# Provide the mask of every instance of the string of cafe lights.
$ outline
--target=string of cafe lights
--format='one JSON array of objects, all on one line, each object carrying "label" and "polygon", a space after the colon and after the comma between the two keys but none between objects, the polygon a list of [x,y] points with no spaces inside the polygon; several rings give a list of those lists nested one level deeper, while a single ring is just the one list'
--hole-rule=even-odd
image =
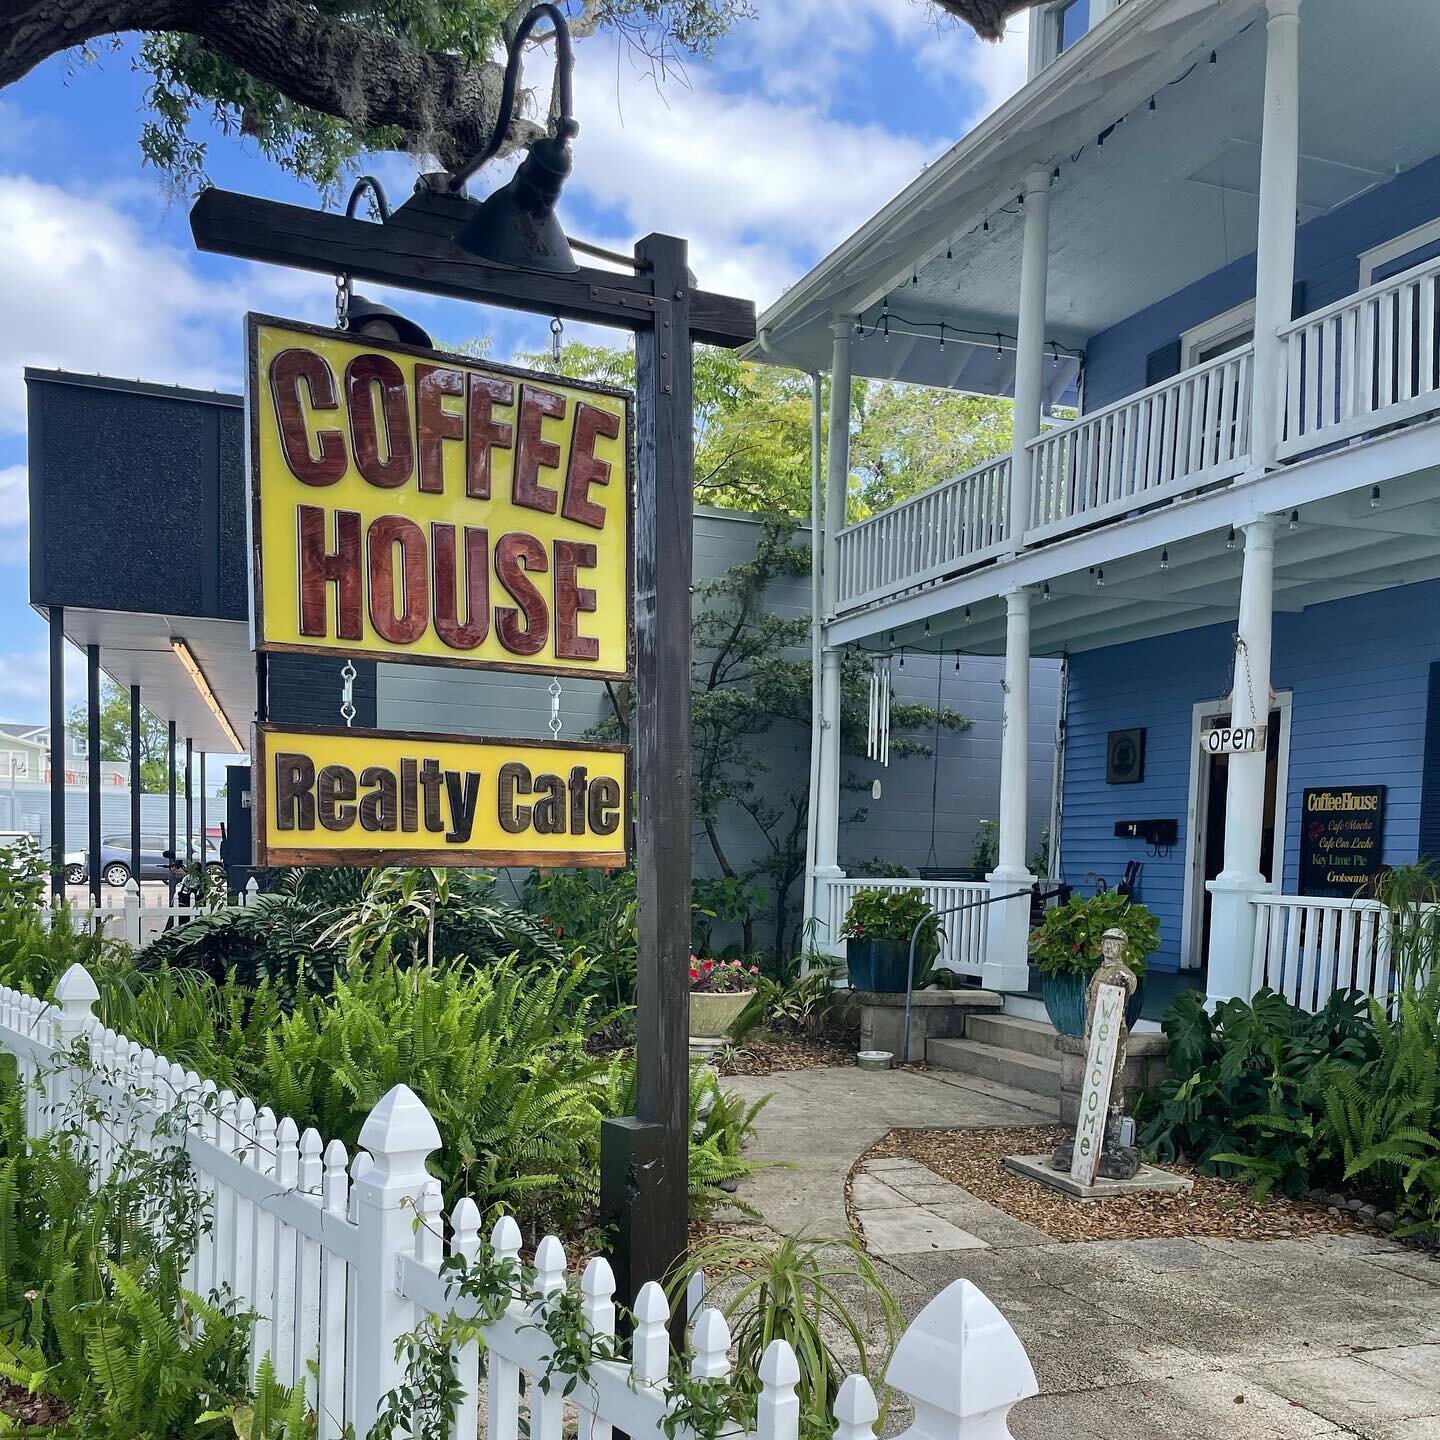
[{"label": "string of cafe lights", "polygon": [[[889,294],[882,299],[878,317],[866,327],[866,312],[862,311],[855,322],[855,334],[860,338],[879,333],[888,341],[892,333],[913,338],[937,341],[942,352],[947,338],[964,342],[996,340],[998,356],[1003,354],[1005,340],[1016,344],[1016,337],[1003,332],[978,332],[940,322],[908,319],[890,308]],[[1195,61],[1180,75],[1160,87],[1136,110],[1128,111],[1098,133],[1094,145],[1099,150],[1135,113],[1155,113],[1159,108],[1159,98],[1164,91],[1184,83],[1198,70],[1214,71],[1220,64],[1219,47],[1210,49],[1208,59]],[[1009,201],[989,212],[967,232],[947,245],[945,259],[952,262],[954,245],[991,231],[991,220],[1000,216],[1024,214],[1024,192],[1019,192]],[[1085,351],[1047,340],[1046,347],[1057,366],[1062,354],[1078,359],[1083,374]],[[1088,142],[1067,157],[1071,166],[1077,165],[1089,147]],[[1062,163],[1055,164],[1051,180],[1058,183],[1062,174]],[[1259,22],[1253,19],[1237,32],[1235,40]],[[910,286],[919,286],[917,268],[912,270]],[[922,329],[898,329],[892,322]]]}]

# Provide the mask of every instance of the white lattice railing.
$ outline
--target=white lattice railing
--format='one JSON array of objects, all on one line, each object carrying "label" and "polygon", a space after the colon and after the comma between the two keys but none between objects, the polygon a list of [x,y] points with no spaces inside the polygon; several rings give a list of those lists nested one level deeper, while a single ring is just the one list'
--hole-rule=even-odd
[{"label": "white lattice railing", "polygon": [[1392,995],[1398,983],[1394,942],[1395,916],[1376,900],[1276,895],[1254,896],[1257,913],[1251,977],[1251,993],[1266,985],[1302,1008],[1316,1012],[1336,990],[1354,988],[1382,1000]]},{"label": "white lattice railing", "polygon": [[843,530],[837,536],[838,605],[841,610],[868,604],[994,556],[1005,548],[1008,526],[1010,460],[1006,457],[984,464]]},{"label": "white lattice railing", "polygon": [[1241,472],[1249,461],[1253,348],[1245,346],[1066,425],[1054,427],[1031,442],[1032,478],[1025,544],[1035,543],[1190,491]]},{"label": "white lattice railing", "polygon": [[1440,353],[1437,349],[1437,278],[1440,274],[1440,260],[1432,260],[1291,323],[1280,332],[1285,368],[1285,424],[1278,454],[1286,458],[1440,409]]},{"label": "white lattice railing", "polygon": [[[869,889],[918,889],[932,910],[943,913],[973,901],[989,900],[993,890],[984,882],[914,880],[905,878],[877,878],[849,877],[828,880],[826,902],[821,913],[827,928],[825,942],[836,957],[845,955],[845,941],[840,937],[846,913],[857,892]],[[941,920],[942,933],[936,965],[967,975],[980,976],[985,956],[989,905],[975,904],[973,908],[946,915]]]},{"label": "white lattice railing", "polygon": [[[97,1175],[108,1173],[124,1141],[152,1147],[161,1127],[185,1146],[207,1216],[186,1276],[191,1289],[231,1299],[253,1314],[251,1373],[267,1353],[283,1383],[303,1383],[318,1415],[318,1440],[368,1435],[383,1397],[406,1380],[395,1342],[432,1314],[483,1315],[474,1300],[454,1301],[447,1257],[471,1258],[481,1250],[483,1214],[464,1197],[446,1218],[426,1160],[442,1143],[434,1118],[411,1089],[398,1084],[370,1111],[355,1152],[216,1086],[100,1024],[92,1012],[99,994],[92,978],[77,964],[59,981],[55,1004],[0,986],[0,1048],[14,1056],[27,1099],[27,1128],[35,1138],[69,1120]],[[550,1374],[551,1343],[540,1323],[544,1297],[571,1283],[564,1249],[552,1235],[535,1250],[535,1282],[515,1292],[504,1315],[454,1355],[462,1396],[447,1427],[451,1440],[477,1440],[479,1416],[487,1416],[485,1440],[558,1440],[574,1422],[577,1440],[609,1440],[617,1429],[639,1440],[694,1440],[688,1425],[672,1422],[670,1311],[663,1291],[652,1280],[635,1297],[635,1328],[612,1360],[594,1359],[589,1378]],[[1002,1440],[1009,1409],[1039,1388],[1024,1347],[1002,1315],[974,1285],[961,1279],[932,1299],[901,1338],[884,1376],[915,1408],[910,1440]],[[776,1339],[761,1359],[755,1440],[799,1440],[798,1361],[787,1343]],[[724,1383],[730,1376],[728,1325],[719,1310],[697,1308],[690,1330],[692,1374]],[[874,1440],[879,1409],[868,1381],[851,1375],[838,1392],[833,1411],[835,1440]],[[594,1335],[610,1338],[616,1330],[615,1279],[605,1259],[596,1257],[577,1279],[584,1315]],[[513,1219],[501,1215],[488,1233],[498,1259],[519,1258],[521,1234]],[[81,1089],[96,1103],[73,1104]]]}]

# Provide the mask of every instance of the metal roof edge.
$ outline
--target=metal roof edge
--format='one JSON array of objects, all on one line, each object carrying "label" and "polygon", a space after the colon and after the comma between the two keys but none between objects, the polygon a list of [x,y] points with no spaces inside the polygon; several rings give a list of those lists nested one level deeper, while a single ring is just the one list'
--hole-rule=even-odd
[{"label": "metal roof edge", "polygon": [[240,408],[243,404],[243,396],[226,392],[201,390],[155,382],[119,378],[26,366],[23,375],[27,384],[34,382],[98,389],[119,393],[141,395],[148,397],[218,405],[227,408]]}]

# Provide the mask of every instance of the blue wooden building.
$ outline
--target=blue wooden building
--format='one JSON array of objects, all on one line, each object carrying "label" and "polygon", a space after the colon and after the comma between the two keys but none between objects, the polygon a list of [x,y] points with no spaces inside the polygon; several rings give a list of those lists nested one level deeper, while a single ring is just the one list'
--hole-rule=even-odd
[{"label": "blue wooden building", "polygon": [[[818,265],[763,316],[755,356],[820,370],[1015,397],[1013,452],[856,525],[844,524],[848,385],[833,385],[821,643],[831,668],[846,646],[1005,655],[1009,713],[1023,715],[1030,657],[1061,657],[1066,674],[1060,829],[1052,875],[1084,888],[1136,875],[1136,894],[1161,917],[1162,947],[1152,963],[1225,998],[1271,984],[1313,1007],[1338,985],[1384,990],[1391,980],[1386,916],[1364,892],[1376,869],[1440,852],[1440,102],[1429,70],[1440,40],[1440,9],[1426,0],[1062,0],[1033,7],[1029,82]],[[1023,804],[1029,760],[1016,724],[1002,750],[1000,864],[975,894],[1016,895],[1033,887]],[[1026,900],[993,903],[968,968],[1012,998],[1028,990]],[[814,914],[845,879],[832,839],[834,765],[818,726],[821,830],[810,878]]]}]

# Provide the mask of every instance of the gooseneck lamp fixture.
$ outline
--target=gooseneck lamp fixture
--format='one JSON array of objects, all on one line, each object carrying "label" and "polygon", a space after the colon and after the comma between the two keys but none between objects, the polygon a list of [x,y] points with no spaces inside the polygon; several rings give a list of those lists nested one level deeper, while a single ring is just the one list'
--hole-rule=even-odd
[{"label": "gooseneck lamp fixture", "polygon": [[[350,276],[342,275],[337,278],[336,327],[372,340],[401,342],[429,349],[434,347],[430,335],[420,325],[394,310],[361,294],[352,293]],[[347,219],[355,218],[360,199],[368,190],[380,222],[389,222],[391,211],[384,188],[377,178],[366,174],[358,179],[347,202],[345,213]]]},{"label": "gooseneck lamp fixture", "polygon": [[488,144],[448,179],[451,193],[462,190],[466,182],[498,153],[512,122],[523,48],[536,23],[543,17],[550,19],[556,43],[555,83],[559,114],[555,132],[534,141],[512,178],[478,205],[454,238],[461,248],[493,262],[550,273],[569,274],[579,269],[554,209],[572,167],[571,142],[580,129],[573,116],[572,78],[573,52],[567,21],[556,4],[544,3],[536,5],[521,22],[510,43],[496,127]]}]

